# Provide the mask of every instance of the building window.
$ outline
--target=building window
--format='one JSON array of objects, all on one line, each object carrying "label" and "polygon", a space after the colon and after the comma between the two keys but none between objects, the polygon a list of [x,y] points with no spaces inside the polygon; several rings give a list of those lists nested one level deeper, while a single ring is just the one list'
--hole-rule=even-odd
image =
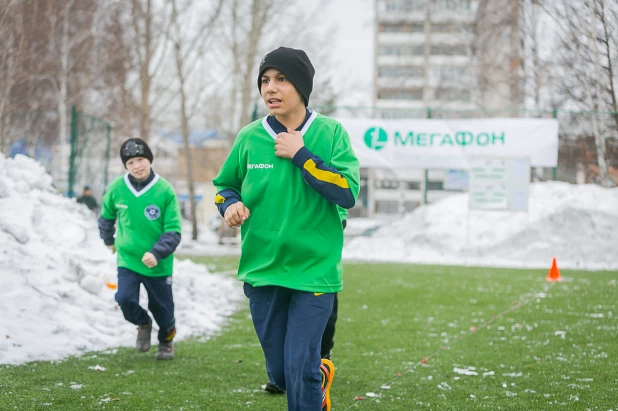
[{"label": "building window", "polygon": [[379,25],[379,32],[396,33],[415,33],[424,32],[424,23],[383,23]]},{"label": "building window", "polygon": [[439,79],[445,79],[460,80],[466,76],[467,67],[447,66],[438,66],[436,67],[432,67],[431,70],[432,77]]},{"label": "building window", "polygon": [[442,101],[450,101],[454,100],[459,101],[471,101],[471,94],[469,90],[459,89],[438,89],[435,93],[435,99]]},{"label": "building window", "polygon": [[417,77],[424,77],[424,67],[420,66],[381,66],[378,70],[378,76],[381,77],[393,78],[402,77],[406,78]]},{"label": "building window", "polygon": [[473,26],[469,24],[442,23],[431,23],[431,32],[436,33],[469,33],[473,32]]},{"label": "building window", "polygon": [[378,213],[389,214],[395,214],[398,212],[399,206],[398,202],[396,201],[376,201],[376,212]]},{"label": "building window", "polygon": [[461,9],[467,10],[471,10],[471,0],[435,0],[435,10],[442,11],[450,11],[463,10]]},{"label": "building window", "polygon": [[415,190],[417,191],[421,189],[421,183],[416,181],[407,181],[406,184],[406,188],[409,190]]},{"label": "building window", "polygon": [[383,89],[378,92],[378,99],[401,100],[423,100],[423,89]]},{"label": "building window", "polygon": [[380,189],[389,190],[395,190],[399,189],[400,183],[398,180],[376,180],[374,184],[375,187]]},{"label": "building window", "polygon": [[384,56],[424,56],[424,46],[379,46],[379,55]]},{"label": "building window", "polygon": [[387,0],[380,3],[381,11],[394,12],[408,12],[421,11],[425,9],[425,0]]},{"label": "building window", "polygon": [[455,45],[457,46],[449,45],[431,45],[431,55],[436,56],[440,55],[447,56],[466,56],[466,51],[465,46],[461,45]]},{"label": "building window", "polygon": [[428,181],[427,184],[427,190],[438,191],[444,190],[442,181]]}]

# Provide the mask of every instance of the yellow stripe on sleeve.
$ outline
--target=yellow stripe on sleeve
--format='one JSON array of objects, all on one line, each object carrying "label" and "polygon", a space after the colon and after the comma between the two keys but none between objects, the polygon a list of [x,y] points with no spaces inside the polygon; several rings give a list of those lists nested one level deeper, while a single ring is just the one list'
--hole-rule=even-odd
[{"label": "yellow stripe on sleeve", "polygon": [[304,163],[304,169],[308,171],[313,177],[320,181],[327,182],[338,186],[342,188],[349,188],[349,183],[348,185],[347,179],[339,174],[335,173],[325,170],[318,169],[315,163],[311,158]]},{"label": "yellow stripe on sleeve", "polygon": [[225,202],[225,198],[222,196],[218,194],[217,193],[215,200],[215,204],[223,204]]}]

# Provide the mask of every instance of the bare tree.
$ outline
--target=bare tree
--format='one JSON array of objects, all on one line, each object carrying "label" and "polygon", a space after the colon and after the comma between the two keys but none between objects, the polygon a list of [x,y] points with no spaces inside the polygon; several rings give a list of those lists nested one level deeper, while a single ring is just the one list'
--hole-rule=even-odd
[{"label": "bare tree", "polygon": [[600,50],[598,51],[600,63],[600,69],[605,72],[608,80],[607,87],[604,94],[608,97],[608,104],[611,109],[616,128],[618,131],[618,91],[616,83],[618,80],[618,62],[617,58],[618,54],[618,8],[616,3],[610,3],[603,0],[598,0],[595,10],[601,27],[601,32],[597,37],[600,44]]},{"label": "bare tree", "polygon": [[[95,60],[98,50],[93,45],[98,27],[102,24],[103,14],[103,8],[96,2],[78,4],[76,0],[70,0],[60,5],[59,9],[54,8],[59,4],[50,3],[48,15],[49,41],[48,50],[53,61],[57,61],[57,66],[48,74],[41,76],[50,80],[56,95],[58,118],[58,136],[59,144],[57,154],[59,161],[59,171],[64,172],[64,166],[68,166],[68,149],[64,148],[67,144],[68,118],[68,107],[80,100],[85,93],[90,87],[76,87],[76,80],[85,76],[90,83],[94,77],[95,65],[90,63]],[[70,93],[70,85],[71,81],[72,85],[73,93]]]},{"label": "bare tree", "polygon": [[534,104],[534,109],[540,109],[543,105],[541,98],[543,90],[547,87],[546,74],[549,70],[549,65],[547,61],[540,56],[540,42],[541,28],[539,22],[540,7],[537,0],[525,0],[522,4],[522,12],[523,16],[521,28],[523,45],[522,50],[523,57],[522,62],[524,74],[524,79],[529,87],[525,87],[524,98],[530,97]]},{"label": "bare tree", "polygon": [[[165,61],[167,40],[170,19],[165,18],[167,12],[164,7],[159,9],[153,4],[153,0],[131,0],[131,20],[133,32],[133,39],[132,48],[135,60],[135,70],[138,74],[139,80],[140,101],[138,106],[140,121],[140,137],[147,142],[150,134],[152,118],[151,113],[152,98],[151,93],[154,79]],[[158,30],[154,27],[163,27],[163,30]],[[158,56],[159,60],[155,61]]]},{"label": "bare tree", "polygon": [[[233,70],[232,76],[234,83],[231,90],[232,96],[232,110],[239,114],[232,116],[232,130],[237,130],[250,122],[250,108],[251,98],[254,92],[252,73],[256,64],[260,44],[263,40],[264,27],[269,21],[277,6],[282,6],[283,0],[251,0],[247,2],[241,2],[233,0],[229,10],[231,22],[230,35],[228,42],[231,55]],[[241,98],[236,99],[239,93]]]},{"label": "bare tree", "polygon": [[512,108],[519,109],[521,106],[520,74],[522,62],[522,53],[520,48],[521,44],[520,31],[521,20],[520,5],[520,0],[510,0],[510,31],[509,35],[510,41],[509,89],[510,95],[510,104]]},{"label": "bare tree", "polygon": [[[171,23],[172,29],[170,35],[173,46],[178,82],[178,95],[180,99],[180,113],[181,131],[183,139],[185,155],[187,160],[187,175],[189,192],[190,210],[192,225],[192,239],[197,241],[198,235],[195,196],[195,186],[193,172],[193,162],[191,154],[189,138],[190,130],[189,123],[196,111],[188,107],[189,102],[187,86],[189,78],[197,66],[195,59],[202,57],[204,47],[213,31],[214,23],[220,12],[224,0],[218,0],[214,11],[208,20],[202,23],[198,29],[196,34],[187,38],[181,27],[181,21],[177,0],[170,0],[172,8]],[[190,3],[186,6],[185,13],[191,10],[192,4]],[[190,61],[193,56],[193,62]]]},{"label": "bare tree", "polygon": [[577,108],[590,110],[590,121],[595,143],[601,186],[611,186],[606,155],[606,137],[612,130],[607,123],[608,107],[612,107],[616,94],[614,83],[617,74],[615,56],[612,56],[612,44],[616,45],[615,19],[607,18],[611,15],[615,16],[616,4],[611,4],[603,0],[587,0],[583,3],[572,0],[564,0],[553,8],[546,6],[545,11],[554,19],[559,30],[560,41],[558,65],[565,68],[554,79],[566,103],[574,104]]},{"label": "bare tree", "polygon": [[[231,97],[228,110],[230,114],[226,127],[232,141],[237,131],[250,122],[256,94],[256,70],[264,53],[276,47],[284,45],[290,47],[302,43],[303,39],[311,38],[312,29],[320,27],[318,11],[323,11],[327,2],[323,0],[316,3],[314,11],[308,14],[304,8],[299,7],[299,0],[251,0],[245,1],[233,0],[226,3],[227,7],[222,11],[221,22],[223,26],[221,34],[223,41],[222,59],[225,63],[222,69],[228,71],[231,65],[232,86],[227,90]],[[280,25],[281,21],[294,21],[292,25]],[[333,96],[326,97],[322,101],[332,101]],[[310,52],[311,45],[307,43],[306,52]],[[300,32],[297,27],[305,27]]]},{"label": "bare tree", "polygon": [[25,41],[22,17],[22,10],[17,1],[11,0],[2,0],[0,10],[0,151],[5,151],[7,141],[5,133],[6,117],[6,113],[9,109],[10,98],[14,86],[19,82],[24,80],[23,71],[18,70],[20,58],[20,54],[23,50]]},{"label": "bare tree", "polygon": [[133,127],[139,111],[133,97],[129,78],[132,73],[130,64],[131,56],[131,47],[130,36],[126,34],[130,29],[124,24],[122,17],[125,12],[122,7],[115,7],[110,10],[103,28],[105,35],[95,37],[99,40],[102,36],[105,40],[99,47],[97,70],[96,74],[98,80],[92,83],[95,87],[100,109],[98,116],[112,120],[115,124],[114,129],[114,136],[119,140],[123,140],[132,135]]},{"label": "bare tree", "polygon": [[519,0],[480,0],[477,12],[477,35],[474,46],[477,67],[476,74],[478,87],[481,94],[481,103],[482,107],[519,108],[520,104],[520,74],[522,58],[520,44],[520,7]]}]

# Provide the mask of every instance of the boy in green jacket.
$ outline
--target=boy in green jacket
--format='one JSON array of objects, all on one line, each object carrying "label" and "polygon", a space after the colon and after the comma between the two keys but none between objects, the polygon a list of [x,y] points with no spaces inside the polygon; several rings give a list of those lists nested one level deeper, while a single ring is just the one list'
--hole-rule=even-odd
[{"label": "boy in green jacket", "polygon": [[[100,236],[114,254],[117,250],[118,280],[118,290],[115,297],[126,320],[138,326],[138,334],[136,344],[138,352],[147,352],[150,348],[152,321],[147,311],[139,305],[140,284],[143,284],[148,294],[148,307],[159,326],[157,360],[169,360],[174,358],[174,346],[172,341],[176,332],[172,291],[173,254],[181,239],[181,215],[177,197],[171,185],[151,169],[153,155],[147,144],[137,137],[126,141],[121,145],[120,156],[129,173],[114,180],[109,186],[102,203],[102,211],[99,221]],[[117,221],[117,231],[113,227]]]},{"label": "boy in green jacket", "polygon": [[218,193],[214,202],[230,227],[241,227],[242,251],[238,274],[249,302],[254,326],[264,352],[269,380],[280,389],[286,391],[289,411],[330,410],[330,389],[335,369],[329,359],[320,360],[320,340],[332,310],[335,293],[342,290],[342,265],[343,229],[337,207],[350,208],[354,206],[359,190],[359,163],[351,147],[348,134],[337,121],[306,109],[313,86],[314,68],[304,51],[281,47],[267,54],[260,64],[257,85],[270,115],[245,127],[239,132],[230,154],[214,181]]}]

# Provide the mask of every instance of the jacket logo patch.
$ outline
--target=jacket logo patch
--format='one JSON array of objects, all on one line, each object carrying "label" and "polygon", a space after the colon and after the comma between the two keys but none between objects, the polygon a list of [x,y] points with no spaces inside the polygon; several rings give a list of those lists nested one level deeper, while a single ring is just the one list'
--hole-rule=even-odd
[{"label": "jacket logo patch", "polygon": [[264,163],[261,163],[257,164],[247,164],[247,169],[273,169],[274,167],[274,165],[272,164]]},{"label": "jacket logo patch", "polygon": [[155,220],[159,218],[161,214],[160,209],[155,205],[150,205],[145,208],[145,216],[150,220]]}]

